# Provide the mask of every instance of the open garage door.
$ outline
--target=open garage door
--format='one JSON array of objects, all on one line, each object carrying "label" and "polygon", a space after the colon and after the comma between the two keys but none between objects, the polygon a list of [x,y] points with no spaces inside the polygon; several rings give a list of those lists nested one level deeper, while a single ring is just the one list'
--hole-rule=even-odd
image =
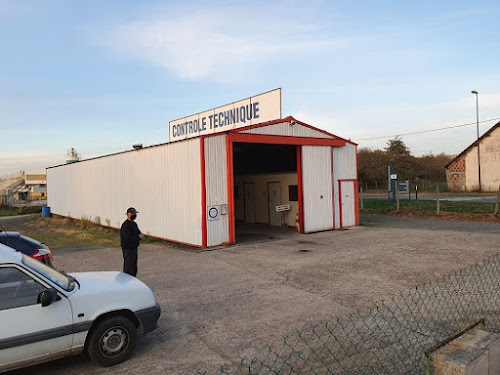
[{"label": "open garage door", "polygon": [[[297,183],[297,145],[279,145],[275,144],[234,142],[233,147],[234,199],[236,230],[236,242],[240,242],[250,235],[258,239],[278,238],[285,233],[284,229],[289,228],[293,232],[296,222],[296,217],[298,212]],[[290,206],[288,210],[278,212],[276,206]],[[281,232],[275,233],[276,229]]]},{"label": "open garage door", "polygon": [[307,233],[333,229],[333,197],[332,154],[331,147],[327,146],[302,146],[302,174],[304,221],[304,232]]}]

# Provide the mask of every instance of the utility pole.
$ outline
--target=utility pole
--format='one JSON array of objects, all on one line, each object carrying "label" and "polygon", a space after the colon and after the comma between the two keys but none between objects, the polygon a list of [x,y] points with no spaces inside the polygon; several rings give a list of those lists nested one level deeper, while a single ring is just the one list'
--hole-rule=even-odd
[{"label": "utility pole", "polygon": [[477,143],[477,148],[478,168],[478,172],[479,192],[481,192],[482,191],[481,176],[480,151],[479,132],[479,120],[478,99],[478,92],[474,90],[470,92],[476,95],[476,113]]}]

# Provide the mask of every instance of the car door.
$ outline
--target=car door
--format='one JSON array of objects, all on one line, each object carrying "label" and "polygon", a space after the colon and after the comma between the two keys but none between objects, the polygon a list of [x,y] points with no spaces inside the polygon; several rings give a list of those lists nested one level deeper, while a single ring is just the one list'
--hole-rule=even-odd
[{"label": "car door", "polygon": [[71,349],[72,343],[72,314],[70,302],[62,293],[58,293],[60,298],[44,308],[38,300],[39,294],[50,286],[23,268],[17,265],[1,265],[0,271],[0,370],[9,368],[18,363],[35,363],[46,358],[50,358]]}]

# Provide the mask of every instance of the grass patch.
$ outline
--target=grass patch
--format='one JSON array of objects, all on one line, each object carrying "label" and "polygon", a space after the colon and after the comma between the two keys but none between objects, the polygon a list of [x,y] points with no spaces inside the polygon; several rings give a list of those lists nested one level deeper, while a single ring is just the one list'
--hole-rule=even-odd
[{"label": "grass patch", "polygon": [[[78,246],[85,244],[107,247],[120,247],[120,233],[118,229],[108,228],[102,226],[90,220],[74,220],[74,219],[52,216],[47,218],[35,217],[27,217],[19,224],[14,228],[6,230],[14,230],[19,231],[23,234],[36,239],[46,244],[51,248]],[[142,243],[150,243],[163,242],[161,240],[149,237],[145,237]]]},{"label": "grass patch", "polygon": [[31,206],[17,207],[6,205],[0,205],[0,217],[3,216],[13,216],[31,214],[37,213],[41,213],[41,207],[37,206]]},{"label": "grass patch", "polygon": [[[463,201],[440,201],[440,214],[444,215],[476,219],[484,219],[493,217],[493,213],[495,208],[495,203]],[[399,214],[408,215],[422,215],[424,216],[437,215],[437,205],[436,201],[428,200],[410,200],[404,199],[399,201],[400,209]],[[364,207],[360,212],[367,214],[376,214],[389,215],[396,214],[396,203],[391,203],[386,199],[367,199],[362,201]]]}]

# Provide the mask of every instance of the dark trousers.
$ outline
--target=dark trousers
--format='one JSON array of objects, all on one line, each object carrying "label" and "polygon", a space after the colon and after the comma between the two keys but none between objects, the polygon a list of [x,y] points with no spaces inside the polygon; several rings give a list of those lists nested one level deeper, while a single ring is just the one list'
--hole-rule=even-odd
[{"label": "dark trousers", "polygon": [[138,249],[136,248],[131,248],[129,249],[122,249],[124,262],[123,267],[123,272],[131,275],[135,277],[137,274],[137,269]]}]

